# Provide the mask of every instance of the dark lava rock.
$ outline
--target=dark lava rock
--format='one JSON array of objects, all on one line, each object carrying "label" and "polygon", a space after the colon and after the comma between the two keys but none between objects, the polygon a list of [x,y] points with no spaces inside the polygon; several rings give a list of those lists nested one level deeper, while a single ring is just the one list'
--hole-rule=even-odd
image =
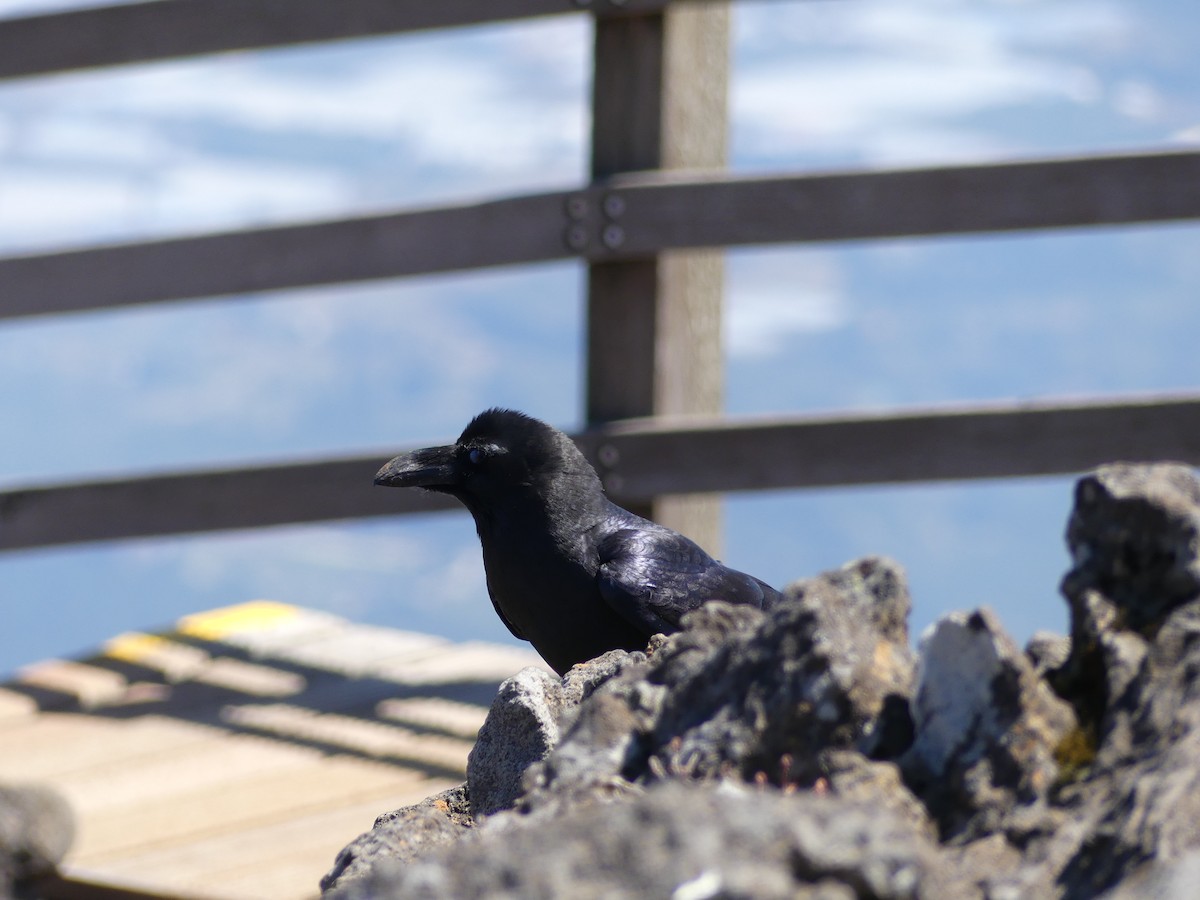
[{"label": "dark lava rock", "polygon": [[1073,602],[1094,590],[1109,600],[1120,614],[1123,628],[1150,635],[1173,608],[1200,597],[1200,484],[1190,467],[1174,464],[1146,465],[1117,464],[1103,467],[1078,482],[1075,495],[1075,507],[1068,524],[1067,539],[1074,566],[1063,581],[1063,593]]}]

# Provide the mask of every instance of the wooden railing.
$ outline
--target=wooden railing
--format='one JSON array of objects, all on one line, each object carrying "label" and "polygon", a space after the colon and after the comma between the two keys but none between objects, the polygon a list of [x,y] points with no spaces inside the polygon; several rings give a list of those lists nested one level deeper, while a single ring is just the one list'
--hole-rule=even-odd
[{"label": "wooden railing", "polygon": [[[1200,152],[1187,151],[918,170],[758,178],[691,172],[682,175],[641,173],[615,177],[587,189],[501,199],[486,203],[0,259],[0,318],[45,314],[499,266],[579,258],[592,262],[637,260],[669,250],[1127,224],[1200,218]],[[622,211],[618,218],[603,214],[616,203]]]},{"label": "wooden railing", "polygon": [[[701,506],[684,513],[655,505],[665,496],[726,491],[1064,473],[1116,458],[1171,458],[1200,463],[1200,394],[1068,403],[1050,402],[852,416],[730,421],[719,417],[720,345],[695,324],[719,314],[719,256],[710,251],[721,247],[1130,224],[1200,218],[1200,152],[1163,152],[900,171],[741,177],[724,174],[723,114],[698,96],[724,98],[727,9],[719,5],[628,0],[441,0],[162,0],[0,22],[0,78],[217,52],[583,11],[596,16],[592,182],[573,190],[447,207],[0,259],[0,319],[496,266],[578,258],[589,265],[587,430],[578,436],[615,496],[705,537],[714,510]],[[433,510],[447,505],[434,495],[373,490],[370,477],[382,454],[268,465],[231,471],[172,473],[74,485],[39,485],[0,492],[0,550],[88,541]]]}]

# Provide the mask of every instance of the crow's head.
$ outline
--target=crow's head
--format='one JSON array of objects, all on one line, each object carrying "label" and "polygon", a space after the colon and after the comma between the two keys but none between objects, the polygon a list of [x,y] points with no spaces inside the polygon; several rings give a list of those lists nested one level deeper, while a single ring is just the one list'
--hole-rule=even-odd
[{"label": "crow's head", "polygon": [[473,512],[522,501],[548,502],[569,484],[572,491],[601,492],[599,479],[586,459],[567,435],[540,421],[517,411],[495,408],[477,415],[462,433],[455,444],[418,450],[392,458],[376,475],[375,484],[399,487],[419,487],[456,496]]}]

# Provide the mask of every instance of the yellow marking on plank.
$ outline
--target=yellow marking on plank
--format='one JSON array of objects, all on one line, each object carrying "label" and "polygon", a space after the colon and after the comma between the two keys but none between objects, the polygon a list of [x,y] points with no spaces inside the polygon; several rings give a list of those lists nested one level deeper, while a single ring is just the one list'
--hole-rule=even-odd
[{"label": "yellow marking on plank", "polygon": [[103,651],[106,657],[160,671],[169,681],[180,681],[192,677],[210,661],[210,655],[201,649],[160,636],[138,632],[127,632],[112,638],[103,645]]},{"label": "yellow marking on plank", "polygon": [[160,636],[141,633],[124,633],[104,644],[105,654],[110,658],[132,663],[160,671],[172,682],[190,681],[262,696],[288,696],[303,692],[307,683],[304,676],[271,667],[229,658],[214,658],[201,649]]},{"label": "yellow marking on plank", "polygon": [[204,640],[219,641],[235,634],[251,631],[266,631],[300,615],[302,610],[294,606],[274,601],[257,600],[183,617],[176,625],[178,633]]}]

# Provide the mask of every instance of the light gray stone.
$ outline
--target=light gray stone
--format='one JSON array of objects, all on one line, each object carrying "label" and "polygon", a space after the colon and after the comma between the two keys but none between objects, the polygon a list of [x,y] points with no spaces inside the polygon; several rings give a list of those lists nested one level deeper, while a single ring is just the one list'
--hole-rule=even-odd
[{"label": "light gray stone", "polygon": [[14,785],[0,785],[0,896],[5,896],[9,889],[54,871],[72,845],[75,833],[74,816],[67,802],[57,791],[42,785]]},{"label": "light gray stone", "polygon": [[522,779],[529,766],[542,759],[558,744],[565,699],[560,680],[542,669],[530,667],[519,672],[501,684],[469,757],[467,768],[467,791],[473,816],[485,816],[511,807],[522,791]]}]

